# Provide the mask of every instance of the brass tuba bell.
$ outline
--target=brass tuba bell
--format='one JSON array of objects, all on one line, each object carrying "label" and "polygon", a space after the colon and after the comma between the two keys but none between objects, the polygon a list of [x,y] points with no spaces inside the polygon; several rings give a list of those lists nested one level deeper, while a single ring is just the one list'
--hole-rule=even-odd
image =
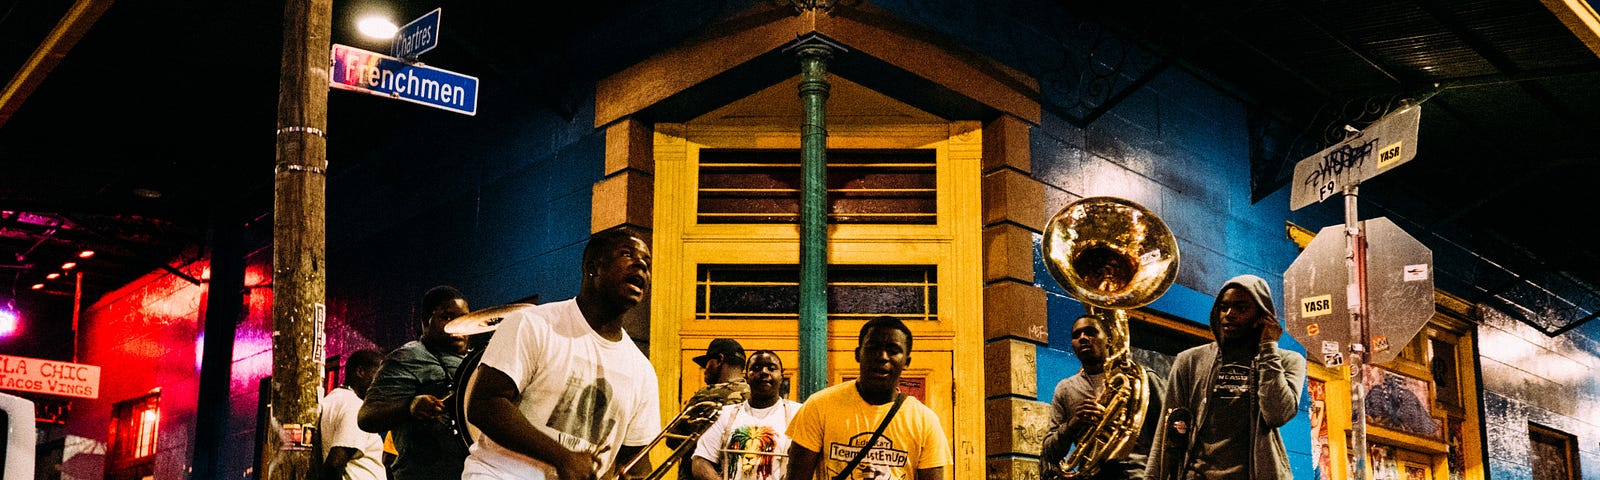
[{"label": "brass tuba bell", "polygon": [[1095,400],[1107,412],[1096,424],[1068,442],[1066,456],[1057,463],[1062,478],[1075,479],[1093,477],[1104,461],[1126,448],[1142,427],[1149,393],[1144,369],[1133,360],[1129,347],[1127,310],[1143,306],[1159,298],[1177,277],[1179,254],[1175,238],[1159,218],[1142,205],[1115,197],[1087,197],[1071,203],[1050,218],[1045,230],[1042,248],[1045,263],[1052,276],[1070,294],[1088,306],[1091,315],[1104,308],[1112,313],[1104,322],[1107,349],[1102,390]]}]

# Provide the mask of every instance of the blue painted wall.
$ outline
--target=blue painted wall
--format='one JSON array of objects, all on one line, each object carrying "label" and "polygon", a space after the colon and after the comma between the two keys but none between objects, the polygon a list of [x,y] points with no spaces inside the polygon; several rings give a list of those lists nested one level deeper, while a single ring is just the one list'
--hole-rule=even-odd
[{"label": "blue painted wall", "polygon": [[[1009,1],[1002,6],[954,1],[883,1],[875,3],[1038,79],[1045,113],[1040,125],[1031,130],[1032,176],[1046,186],[1045,215],[1050,215],[1077,198],[1100,195],[1118,196],[1140,203],[1160,216],[1177,237],[1182,258],[1177,282],[1149,308],[1205,325],[1215,291],[1231,276],[1247,273],[1262,276],[1281,294],[1281,275],[1299,253],[1296,245],[1286,236],[1285,223],[1289,216],[1287,188],[1252,204],[1246,104],[1180,69],[1169,68],[1116,104],[1108,113],[1079,128],[1064,114],[1079,118],[1084,110],[1072,104],[1085,95],[1084,73],[1091,67],[1117,68],[1102,62],[1117,58],[1116,51],[1130,51],[1134,59],[1148,55],[1107,35],[1085,34],[1055,2]],[[1072,321],[1083,312],[1083,306],[1063,293],[1036,258],[1035,283],[1047,292],[1050,344],[1037,349],[1039,401],[1048,402],[1056,383],[1080,369],[1068,346]],[[1297,477],[1309,477],[1311,468],[1309,415],[1304,412],[1281,431]],[[1125,84],[1142,69],[1112,75],[1112,85]],[[1303,348],[1286,335],[1283,347],[1303,353]],[[1084,48],[1096,48],[1097,59],[1085,61]],[[1306,412],[1309,402],[1303,393],[1301,411]],[[1141,357],[1161,354],[1141,351]]]},{"label": "blue painted wall", "polygon": [[337,139],[341,128],[386,128],[396,133],[377,145],[338,145],[330,140],[330,175],[328,189],[328,296],[345,304],[344,318],[353,323],[376,326],[370,337],[380,346],[390,349],[418,336],[411,314],[422,292],[437,284],[450,284],[462,289],[473,308],[509,303],[537,293],[542,303],[576,296],[581,252],[589,234],[592,184],[603,177],[604,131],[593,128],[592,100],[568,118],[529,102],[502,78],[485,77],[478,116],[472,117],[441,111],[422,114],[421,120],[402,124],[386,122],[392,109],[427,109],[421,106],[341,91],[330,92],[330,138]]},{"label": "blue painted wall", "polygon": [[[1183,72],[1174,70],[1163,74],[1088,127],[1079,129],[1053,118],[1032,131],[1033,177],[1047,185],[1047,214],[1082,196],[1111,195],[1132,199],[1154,210],[1177,236],[1182,259],[1178,281],[1149,308],[1206,326],[1214,295],[1223,282],[1237,274],[1250,273],[1268,279],[1276,295],[1281,295],[1281,274],[1299,253],[1283,226],[1288,212],[1287,191],[1250,204],[1248,143],[1243,105]],[[1048,293],[1050,346],[1037,348],[1040,401],[1048,402],[1055,384],[1081,368],[1069,347],[1071,324],[1084,307],[1064,293],[1036,258],[1036,283]],[[1296,476],[1311,476],[1309,414],[1302,413],[1281,430]],[[1304,349],[1287,335],[1282,340],[1283,347],[1304,354]],[[1308,412],[1309,400],[1302,393],[1301,412]],[[1281,297],[1274,299],[1281,319]]]}]

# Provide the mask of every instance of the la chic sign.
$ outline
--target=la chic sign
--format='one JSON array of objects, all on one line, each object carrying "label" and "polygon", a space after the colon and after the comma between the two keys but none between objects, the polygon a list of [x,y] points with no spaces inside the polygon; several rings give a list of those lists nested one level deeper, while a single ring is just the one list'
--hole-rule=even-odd
[{"label": "la chic sign", "polygon": [[0,355],[0,389],[14,390],[47,394],[88,398],[99,398],[100,366],[23,357]]}]

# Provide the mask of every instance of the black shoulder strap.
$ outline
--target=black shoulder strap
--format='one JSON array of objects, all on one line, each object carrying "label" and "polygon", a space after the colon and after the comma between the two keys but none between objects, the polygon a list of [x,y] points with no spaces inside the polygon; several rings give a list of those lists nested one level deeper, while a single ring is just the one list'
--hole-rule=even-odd
[{"label": "black shoulder strap", "polygon": [[848,478],[853,470],[864,458],[876,443],[881,436],[886,427],[894,417],[906,397],[904,393],[896,392],[895,399],[891,408],[886,415],[873,434],[855,456],[834,478],[834,480],[844,480]]}]

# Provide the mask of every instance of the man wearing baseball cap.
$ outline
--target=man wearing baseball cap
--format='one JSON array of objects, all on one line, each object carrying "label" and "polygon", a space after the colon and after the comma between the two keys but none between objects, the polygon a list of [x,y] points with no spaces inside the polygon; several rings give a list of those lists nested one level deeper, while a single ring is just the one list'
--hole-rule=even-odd
[{"label": "man wearing baseball cap", "polygon": [[[734,403],[738,403],[748,396],[749,388],[743,377],[745,361],[745,351],[739,342],[731,338],[716,338],[709,344],[705,353],[691,359],[702,368],[704,385],[686,401],[684,405],[692,405],[701,401],[733,396],[739,397]],[[683,452],[685,457],[678,466],[680,479],[692,478],[692,464],[687,457],[694,449],[692,445]],[[667,447],[676,449],[682,441],[670,438],[667,441]],[[687,432],[674,432],[682,434]]]},{"label": "man wearing baseball cap", "polygon": [[705,353],[691,359],[704,370],[704,381],[706,385],[731,382],[742,379],[745,360],[745,351],[740,343],[731,338],[717,338],[710,343]]}]

